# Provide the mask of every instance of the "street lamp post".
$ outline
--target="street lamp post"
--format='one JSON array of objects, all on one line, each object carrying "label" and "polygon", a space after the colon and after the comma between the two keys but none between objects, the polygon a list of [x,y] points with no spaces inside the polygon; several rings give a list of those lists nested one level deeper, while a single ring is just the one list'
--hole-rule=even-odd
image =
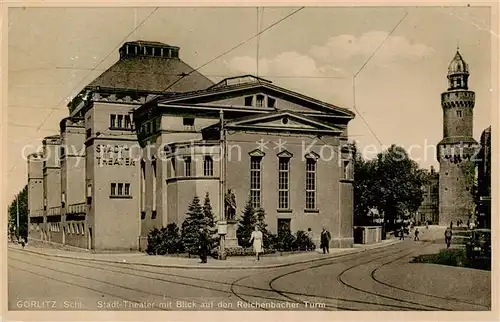
[{"label": "street lamp post", "polygon": [[219,259],[224,260],[226,259],[225,244],[225,235],[227,232],[227,227],[225,215],[225,205],[226,165],[226,140],[224,124],[224,114],[222,109],[220,112],[220,162],[219,167],[220,171],[219,182],[220,186],[219,191],[220,191],[219,210],[219,218],[218,229],[220,237],[219,254]]},{"label": "street lamp post", "polygon": [[20,225],[19,220],[19,194],[16,198],[16,236],[19,241],[19,235],[20,231],[19,226]]}]

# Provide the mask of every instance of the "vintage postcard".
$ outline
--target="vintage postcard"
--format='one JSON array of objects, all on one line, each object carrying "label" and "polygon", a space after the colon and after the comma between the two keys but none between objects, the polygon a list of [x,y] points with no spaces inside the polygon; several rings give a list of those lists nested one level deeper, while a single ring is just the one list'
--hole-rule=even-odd
[{"label": "vintage postcard", "polygon": [[407,4],[402,2],[389,4],[214,4],[138,4],[4,3],[2,136],[5,203],[3,309],[6,320],[161,320],[222,319],[359,320],[386,319],[405,320],[498,320],[497,269],[491,250],[498,246],[497,179],[494,138],[498,129],[498,7],[497,3]]}]

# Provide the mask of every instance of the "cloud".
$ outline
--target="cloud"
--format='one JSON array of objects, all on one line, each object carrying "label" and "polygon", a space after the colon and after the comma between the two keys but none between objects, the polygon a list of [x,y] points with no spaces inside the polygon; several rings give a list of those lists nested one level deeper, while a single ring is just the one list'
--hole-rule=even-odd
[{"label": "cloud", "polygon": [[340,35],[329,39],[325,44],[318,46],[312,46],[309,52],[311,56],[321,62],[333,64],[350,61],[363,59],[365,60],[372,55],[380,44],[384,42],[383,46],[379,49],[376,55],[377,62],[382,64],[402,60],[416,60],[421,59],[433,54],[434,50],[426,45],[417,43],[413,43],[404,37],[400,36],[392,36],[388,37],[388,33],[384,31],[370,31],[358,37],[351,35]]},{"label": "cloud", "polygon": [[[266,75],[278,77],[298,77],[315,77],[319,78],[327,76],[337,76],[341,77],[345,76],[342,69],[331,65],[326,65],[318,66],[316,62],[312,57],[292,51],[293,52],[284,52],[279,54],[273,58],[269,59],[265,58],[259,60],[259,75]],[[257,74],[257,61],[255,57],[245,56],[239,56],[225,62],[226,67],[232,72],[247,74]]]}]

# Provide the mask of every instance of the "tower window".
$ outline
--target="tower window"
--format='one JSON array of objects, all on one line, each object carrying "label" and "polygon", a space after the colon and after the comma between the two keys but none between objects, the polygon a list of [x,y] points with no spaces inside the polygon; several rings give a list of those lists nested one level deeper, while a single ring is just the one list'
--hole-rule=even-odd
[{"label": "tower window", "polygon": [[455,111],[457,112],[457,116],[460,117],[462,117],[462,111],[458,110],[460,111]]}]

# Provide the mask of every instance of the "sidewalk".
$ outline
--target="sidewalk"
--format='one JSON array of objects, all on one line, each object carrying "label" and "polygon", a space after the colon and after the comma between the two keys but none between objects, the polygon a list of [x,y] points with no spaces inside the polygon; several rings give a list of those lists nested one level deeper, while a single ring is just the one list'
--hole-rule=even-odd
[{"label": "sidewalk", "polygon": [[243,256],[228,257],[226,261],[209,258],[208,264],[201,264],[199,259],[196,255],[191,258],[170,256],[153,256],[142,253],[100,254],[96,254],[87,252],[62,250],[46,247],[36,247],[28,245],[24,249],[19,245],[8,244],[9,249],[16,249],[20,251],[28,252],[44,256],[97,262],[114,263],[158,267],[192,269],[192,268],[213,269],[252,269],[275,268],[282,267],[334,258],[348,254],[358,253],[371,249],[388,246],[399,242],[399,240],[393,239],[389,239],[377,244],[367,245],[356,245],[352,248],[334,249],[330,249],[330,254],[323,254],[319,250],[310,252],[305,252],[293,254],[287,254],[282,256],[276,255],[266,255],[262,256],[260,261],[256,261],[255,257]]}]

